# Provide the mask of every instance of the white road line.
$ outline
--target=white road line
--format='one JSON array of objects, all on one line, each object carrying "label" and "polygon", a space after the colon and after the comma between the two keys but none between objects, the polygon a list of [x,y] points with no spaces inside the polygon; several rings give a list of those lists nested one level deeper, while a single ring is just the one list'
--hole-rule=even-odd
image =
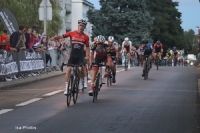
[{"label": "white road line", "polygon": [[24,106],[37,101],[41,100],[43,98],[34,98],[32,99],[27,101],[16,105],[17,106]]},{"label": "white road line", "polygon": [[125,70],[126,69],[121,69],[123,70],[116,71],[116,73],[120,72]]},{"label": "white road line", "polygon": [[65,90],[56,90],[58,91],[54,91],[43,95],[44,96],[51,96],[61,92]]},{"label": "white road line", "polygon": [[0,110],[0,115],[8,112],[14,110],[12,109],[4,109]]}]

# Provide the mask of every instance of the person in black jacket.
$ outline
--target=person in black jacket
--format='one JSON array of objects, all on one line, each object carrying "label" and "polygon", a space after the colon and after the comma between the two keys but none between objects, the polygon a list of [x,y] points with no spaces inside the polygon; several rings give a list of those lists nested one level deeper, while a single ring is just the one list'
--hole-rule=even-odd
[{"label": "person in black jacket", "polygon": [[10,39],[10,47],[14,50],[12,51],[17,51],[17,50],[16,46],[20,38],[20,35],[23,34],[24,34],[25,27],[23,25],[19,25],[19,31],[16,31],[11,34]]},{"label": "person in black jacket", "polygon": [[26,45],[26,49],[29,49],[30,36],[32,32],[32,29],[30,28],[26,31],[25,36],[26,40],[25,45]]}]

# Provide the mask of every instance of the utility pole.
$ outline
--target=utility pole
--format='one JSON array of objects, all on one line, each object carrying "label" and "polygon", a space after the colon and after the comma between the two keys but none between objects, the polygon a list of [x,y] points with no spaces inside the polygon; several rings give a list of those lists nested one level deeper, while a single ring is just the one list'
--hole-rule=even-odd
[{"label": "utility pole", "polygon": [[46,27],[47,23],[47,0],[44,0],[44,32],[46,35],[46,29],[47,25]]}]

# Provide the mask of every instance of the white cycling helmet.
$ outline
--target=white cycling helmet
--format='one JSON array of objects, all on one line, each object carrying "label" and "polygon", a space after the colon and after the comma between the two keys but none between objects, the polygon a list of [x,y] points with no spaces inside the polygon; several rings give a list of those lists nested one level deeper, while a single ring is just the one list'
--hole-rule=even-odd
[{"label": "white cycling helmet", "polygon": [[109,42],[114,42],[114,37],[113,36],[109,36],[108,39]]},{"label": "white cycling helmet", "polygon": [[99,35],[98,37],[97,35],[97,42],[102,43],[106,42],[105,41],[105,37],[103,35]]},{"label": "white cycling helmet", "polygon": [[81,23],[85,25],[86,26],[87,25],[87,21],[82,19],[80,19],[79,21],[78,19],[78,24]]},{"label": "white cycling helmet", "polygon": [[128,41],[129,41],[129,38],[127,37],[123,40]]}]

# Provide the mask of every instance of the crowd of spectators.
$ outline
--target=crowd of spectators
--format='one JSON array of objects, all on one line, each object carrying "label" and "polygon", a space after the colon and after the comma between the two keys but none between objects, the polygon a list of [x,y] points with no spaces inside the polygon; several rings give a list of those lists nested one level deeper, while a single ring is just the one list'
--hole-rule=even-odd
[{"label": "crowd of spectators", "polygon": [[[0,45],[0,50],[10,51],[14,52],[18,52],[22,50],[25,50],[31,52],[41,52],[41,51],[45,53],[46,61],[46,66],[49,67],[53,66],[52,67],[56,66],[58,68],[63,63],[65,63],[66,64],[69,57],[70,45],[68,41],[69,40],[61,39],[57,41],[50,41],[49,36],[45,35],[44,32],[41,35],[39,32],[39,27],[37,23],[31,28],[27,28],[22,25],[19,25],[19,30],[14,32],[10,35],[7,34],[7,30],[3,30],[1,33],[0,40],[1,43],[5,42],[7,45]],[[12,81],[12,79],[17,79],[17,76],[11,76],[9,77],[5,77],[5,81]],[[36,76],[36,74],[35,73],[31,73],[32,76]]]}]

